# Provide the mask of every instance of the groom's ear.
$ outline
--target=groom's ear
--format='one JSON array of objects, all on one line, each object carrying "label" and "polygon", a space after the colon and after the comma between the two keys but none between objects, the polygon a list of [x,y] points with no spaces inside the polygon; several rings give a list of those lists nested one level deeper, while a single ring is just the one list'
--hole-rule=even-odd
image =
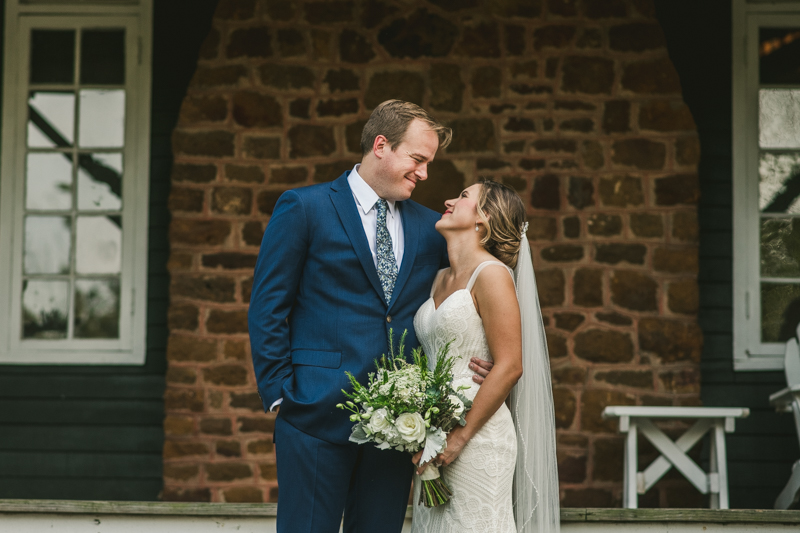
[{"label": "groom's ear", "polygon": [[381,135],[377,135],[373,143],[373,154],[379,158],[383,158],[385,150],[390,149],[389,145],[385,136]]}]

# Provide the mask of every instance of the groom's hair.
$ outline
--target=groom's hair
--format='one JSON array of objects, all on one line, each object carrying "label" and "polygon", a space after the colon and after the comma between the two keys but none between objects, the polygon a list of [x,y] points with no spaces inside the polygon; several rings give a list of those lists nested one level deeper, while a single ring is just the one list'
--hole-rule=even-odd
[{"label": "groom's hair", "polygon": [[383,135],[393,151],[404,139],[405,133],[413,120],[420,119],[429,126],[430,130],[438,135],[440,149],[448,146],[452,138],[452,130],[436,121],[433,117],[418,105],[400,100],[386,100],[375,108],[363,129],[361,139],[362,156],[368,154],[372,149],[375,139],[379,135]]}]

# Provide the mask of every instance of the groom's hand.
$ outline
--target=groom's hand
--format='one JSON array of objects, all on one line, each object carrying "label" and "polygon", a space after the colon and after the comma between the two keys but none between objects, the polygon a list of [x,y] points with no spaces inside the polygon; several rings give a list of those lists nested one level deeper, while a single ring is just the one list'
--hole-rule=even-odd
[{"label": "groom's hand", "polygon": [[470,369],[476,373],[472,378],[475,383],[479,384],[479,385],[483,383],[485,377],[487,377],[493,366],[492,362],[487,361],[477,358],[471,358],[469,366]]}]

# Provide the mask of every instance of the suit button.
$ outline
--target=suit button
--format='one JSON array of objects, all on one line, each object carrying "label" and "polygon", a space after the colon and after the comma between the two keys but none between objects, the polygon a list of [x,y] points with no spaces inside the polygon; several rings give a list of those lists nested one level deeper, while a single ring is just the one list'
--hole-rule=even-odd
[{"label": "suit button", "polygon": [[391,323],[392,322],[392,318],[391,316],[387,316],[386,319],[387,323]]}]

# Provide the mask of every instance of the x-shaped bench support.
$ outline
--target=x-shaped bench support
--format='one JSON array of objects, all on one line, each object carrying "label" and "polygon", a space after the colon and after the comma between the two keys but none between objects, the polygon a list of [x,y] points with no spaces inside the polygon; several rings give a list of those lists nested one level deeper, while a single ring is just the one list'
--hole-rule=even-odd
[{"label": "x-shaped bench support", "polygon": [[[646,407],[642,406],[608,406],[603,413],[603,418],[619,418],[619,431],[626,434],[624,468],[623,503],[626,508],[638,508],[638,494],[644,494],[673,467],[683,474],[702,494],[711,494],[711,508],[729,509],[725,441],[725,433],[735,431],[735,419],[749,416],[749,410],[745,408]],[[695,419],[693,426],[674,442],[652,423],[652,418]],[[707,473],[686,454],[706,433],[712,433],[711,444],[710,472]],[[642,472],[638,471],[638,447],[637,438],[639,431],[662,454]]]}]

